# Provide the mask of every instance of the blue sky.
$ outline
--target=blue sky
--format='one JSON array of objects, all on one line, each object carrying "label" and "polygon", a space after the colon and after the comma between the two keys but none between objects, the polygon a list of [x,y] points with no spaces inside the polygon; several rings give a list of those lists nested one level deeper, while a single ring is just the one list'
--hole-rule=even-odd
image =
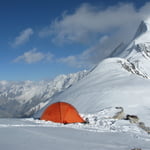
[{"label": "blue sky", "polygon": [[91,67],[109,55],[116,46],[122,42],[128,42],[134,34],[141,20],[146,19],[150,13],[150,3],[145,0],[121,0],[123,1],[115,0],[73,0],[75,1],[67,0],[0,0],[0,17],[1,21],[0,28],[0,67],[1,69],[0,80],[13,80],[17,81],[26,80],[41,80],[54,78],[56,75],[72,73]]}]

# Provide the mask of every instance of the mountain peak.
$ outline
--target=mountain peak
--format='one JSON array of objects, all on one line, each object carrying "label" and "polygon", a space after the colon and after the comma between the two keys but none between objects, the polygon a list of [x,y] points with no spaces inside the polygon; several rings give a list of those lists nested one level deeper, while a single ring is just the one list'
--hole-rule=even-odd
[{"label": "mountain peak", "polygon": [[150,17],[147,18],[147,20],[146,18],[144,22],[148,25],[150,25]]},{"label": "mountain peak", "polygon": [[143,44],[146,43],[150,43],[150,17],[149,19],[145,19],[147,20],[141,22],[133,39],[134,44],[137,45],[143,43]]},{"label": "mountain peak", "polygon": [[141,22],[135,34],[134,39],[138,38],[138,37],[148,31],[149,31],[150,27],[150,18],[149,20],[141,21]]}]

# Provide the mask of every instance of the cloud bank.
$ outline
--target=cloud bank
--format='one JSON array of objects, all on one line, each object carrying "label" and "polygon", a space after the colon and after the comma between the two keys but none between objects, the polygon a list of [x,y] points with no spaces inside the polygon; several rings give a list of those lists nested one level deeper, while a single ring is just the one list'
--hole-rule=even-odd
[{"label": "cloud bank", "polygon": [[39,35],[42,37],[47,37],[47,36],[51,37],[52,41],[58,44],[87,44],[91,46],[87,49],[85,49],[83,53],[75,56],[69,56],[61,59],[58,61],[65,63],[70,64],[77,67],[82,66],[90,66],[95,64],[106,57],[122,42],[128,43],[133,37],[141,21],[149,17],[150,11],[150,3],[146,3],[145,5],[138,9],[134,7],[133,3],[119,3],[119,4],[103,9],[99,6],[95,6],[88,4],[83,4],[72,13],[64,13],[60,18],[56,18],[51,24],[40,31]]},{"label": "cloud bank", "polygon": [[36,48],[34,48],[31,50],[26,52],[22,55],[17,57],[14,61],[15,63],[16,61],[16,63],[21,61],[26,63],[29,64],[36,63],[42,61],[50,61],[52,59],[53,55],[51,53],[47,53],[45,54],[41,52],[38,52]]},{"label": "cloud bank", "polygon": [[20,32],[19,36],[16,37],[14,41],[13,41],[11,45],[14,47],[20,46],[21,45],[27,42],[27,40],[28,42],[30,38],[33,34],[34,33],[32,29],[30,28],[28,28],[26,29],[21,32]]}]

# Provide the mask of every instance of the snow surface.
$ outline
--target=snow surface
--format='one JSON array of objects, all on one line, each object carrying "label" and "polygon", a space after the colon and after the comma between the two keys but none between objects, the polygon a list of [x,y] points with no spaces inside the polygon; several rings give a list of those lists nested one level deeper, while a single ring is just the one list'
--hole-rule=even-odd
[{"label": "snow surface", "polygon": [[64,150],[86,150],[90,149],[95,150],[101,149],[102,150],[130,150],[133,148],[140,148],[143,150],[149,150],[150,146],[150,136],[143,130],[139,128],[136,124],[132,124],[127,120],[119,120],[108,118],[115,109],[109,108],[98,113],[82,115],[84,118],[88,117],[90,124],[83,124],[79,123],[75,124],[67,124],[67,125],[45,121],[37,120],[32,119],[34,118],[20,119],[0,119],[0,143],[1,149],[6,150],[27,150],[25,149],[32,150],[34,149],[39,150],[43,149],[46,150],[50,149],[57,150],[59,149]]}]

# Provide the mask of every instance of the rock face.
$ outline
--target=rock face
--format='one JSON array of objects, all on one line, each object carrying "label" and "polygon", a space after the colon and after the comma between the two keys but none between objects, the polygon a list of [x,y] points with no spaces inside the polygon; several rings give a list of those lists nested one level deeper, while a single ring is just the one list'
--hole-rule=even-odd
[{"label": "rock face", "polygon": [[125,117],[124,109],[121,107],[114,107],[118,110],[120,110],[111,118],[116,119],[124,119]]},{"label": "rock face", "polygon": [[150,127],[146,126],[144,122],[139,122],[138,126],[141,128],[149,134],[150,134]]},{"label": "rock face", "polygon": [[139,121],[139,120],[138,116],[134,115],[127,115],[126,118],[126,120],[129,120],[131,124],[132,123],[136,123],[136,125]]}]

